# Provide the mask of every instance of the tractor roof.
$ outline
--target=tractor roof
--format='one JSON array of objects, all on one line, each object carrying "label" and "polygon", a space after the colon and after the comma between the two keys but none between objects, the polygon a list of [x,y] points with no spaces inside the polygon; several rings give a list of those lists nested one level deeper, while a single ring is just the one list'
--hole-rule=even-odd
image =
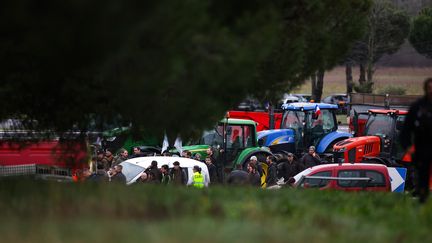
[{"label": "tractor roof", "polygon": [[320,109],[338,109],[338,106],[336,105],[324,103],[309,103],[297,102],[299,103],[295,103],[285,104],[281,107],[285,110],[306,110],[304,111],[312,110],[316,109],[317,105]]},{"label": "tractor roof", "polygon": [[392,114],[401,115],[405,115],[409,112],[405,110],[386,109],[370,109],[369,111],[370,113],[381,114]]},{"label": "tractor roof", "polygon": [[256,124],[256,122],[251,120],[241,119],[227,118],[229,119],[225,118],[221,120],[220,119],[219,123],[226,123],[232,125],[251,125],[255,126]]}]

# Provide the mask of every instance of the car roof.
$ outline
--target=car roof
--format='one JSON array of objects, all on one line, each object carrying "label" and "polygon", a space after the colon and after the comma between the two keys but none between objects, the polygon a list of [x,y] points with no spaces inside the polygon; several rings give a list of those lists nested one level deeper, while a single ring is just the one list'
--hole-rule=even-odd
[{"label": "car roof", "polygon": [[302,109],[307,111],[316,109],[317,105],[320,109],[338,109],[338,106],[333,104],[321,103],[313,103],[301,102],[297,102],[299,103],[295,103],[285,104],[281,107],[286,110],[302,110]]},{"label": "car roof", "polygon": [[173,163],[177,160],[180,164],[180,167],[187,168],[192,168],[196,165],[207,171],[207,166],[202,162],[195,160],[187,158],[181,157],[158,156],[157,156],[150,156],[146,157],[140,157],[129,159],[121,163],[129,163],[140,166],[140,167],[147,168],[150,166],[152,161],[157,161],[158,163],[158,167],[160,167],[166,163],[169,167],[173,167]]},{"label": "car roof", "polygon": [[363,163],[358,163],[354,164],[348,163],[343,163],[341,164],[327,164],[315,166],[311,168],[311,172],[318,171],[316,170],[329,169],[339,168],[348,169],[365,169],[378,168],[382,168],[386,169],[388,167],[386,166],[381,164]]}]

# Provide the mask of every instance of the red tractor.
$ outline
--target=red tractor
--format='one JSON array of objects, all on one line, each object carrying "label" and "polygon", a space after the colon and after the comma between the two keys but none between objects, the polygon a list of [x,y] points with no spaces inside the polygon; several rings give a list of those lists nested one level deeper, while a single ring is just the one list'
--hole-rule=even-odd
[{"label": "red tractor", "polygon": [[368,118],[364,130],[364,136],[349,138],[335,144],[333,148],[335,162],[343,162],[356,163],[364,161],[373,162],[387,165],[388,166],[400,166],[405,164],[411,162],[411,157],[402,148],[399,142],[399,135],[403,125],[406,116],[408,112],[403,110],[393,110],[395,109],[385,110],[372,109],[368,111]]}]

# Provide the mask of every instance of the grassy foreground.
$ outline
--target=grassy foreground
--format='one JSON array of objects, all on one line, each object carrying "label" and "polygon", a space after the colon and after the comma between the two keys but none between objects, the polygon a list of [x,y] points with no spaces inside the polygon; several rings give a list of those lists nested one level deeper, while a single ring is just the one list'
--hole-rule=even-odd
[{"label": "grassy foreground", "polygon": [[0,233],[2,242],[170,242],[366,242],[427,242],[432,240],[430,229],[432,225],[432,201],[424,205],[420,205],[413,199],[406,195],[387,193],[347,193],[332,191],[298,190],[287,189],[276,191],[268,191],[251,188],[237,188],[217,187],[202,191],[191,188],[180,188],[137,185],[128,187],[119,185],[72,184],[37,182],[25,181],[0,181]]}]

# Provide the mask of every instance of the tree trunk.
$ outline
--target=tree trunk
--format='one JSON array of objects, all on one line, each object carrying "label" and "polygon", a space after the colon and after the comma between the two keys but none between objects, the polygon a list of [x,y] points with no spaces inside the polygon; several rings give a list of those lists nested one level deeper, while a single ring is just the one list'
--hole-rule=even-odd
[{"label": "tree trunk", "polygon": [[367,82],[371,83],[372,81],[373,83],[373,77],[374,69],[373,71],[374,66],[373,63],[369,63],[369,64],[366,71],[367,71]]},{"label": "tree trunk", "polygon": [[316,99],[315,93],[316,85],[316,80],[317,78],[315,72],[311,77],[311,100],[315,101]]},{"label": "tree trunk", "polygon": [[364,64],[360,63],[360,71],[359,84],[361,85],[365,83],[366,81],[366,72]]},{"label": "tree trunk", "polygon": [[320,102],[322,97],[323,84],[324,80],[324,74],[325,74],[324,70],[319,70],[317,73],[317,77],[316,94],[316,102]]},{"label": "tree trunk", "polygon": [[320,102],[321,100],[323,85],[324,74],[324,70],[318,70],[311,78],[311,88],[312,100],[314,100],[314,102]]},{"label": "tree trunk", "polygon": [[353,89],[353,85],[352,68],[352,64],[348,62],[347,62],[345,66],[346,80],[346,92],[347,94],[352,93]]}]

